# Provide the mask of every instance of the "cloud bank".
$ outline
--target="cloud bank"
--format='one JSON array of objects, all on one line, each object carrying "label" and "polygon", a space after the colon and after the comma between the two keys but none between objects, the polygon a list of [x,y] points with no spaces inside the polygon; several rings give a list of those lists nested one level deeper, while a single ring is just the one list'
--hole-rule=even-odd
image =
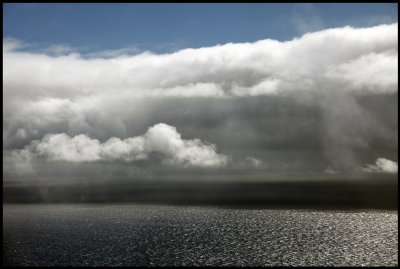
[{"label": "cloud bank", "polygon": [[320,86],[326,83],[341,86],[347,86],[345,90],[360,91],[387,91],[392,92],[397,90],[397,31],[398,23],[367,28],[358,28],[346,27],[309,33],[290,41],[283,42],[267,39],[252,43],[227,44],[195,49],[186,49],[170,54],[158,55],[147,52],[138,55],[109,58],[86,58],[77,52],[56,56],[17,50],[23,45],[15,40],[3,39],[4,68],[3,75],[4,85],[21,98],[28,92],[52,97],[61,95],[70,98],[95,94],[112,94],[116,92],[120,95],[136,96],[140,95],[161,96],[210,96],[214,97],[271,94],[283,91],[304,89],[325,90]]},{"label": "cloud bank", "polygon": [[[324,171],[328,166],[334,170],[356,168],[382,157],[397,162],[398,132],[398,23],[365,28],[345,27],[318,31],[284,42],[268,39],[250,43],[227,44],[195,49],[186,49],[167,54],[140,53],[132,56],[125,54],[135,50],[130,48],[94,54],[81,54],[69,46],[55,45],[40,51],[30,50],[30,45],[15,39],[3,39],[3,144],[5,156],[13,156],[7,159],[23,169],[21,160],[34,161],[39,158],[64,162],[116,163],[127,162],[134,165],[143,161],[185,167],[224,167],[232,160],[239,167],[250,169],[313,170]],[[185,137],[197,137],[189,140],[180,138]]]}]

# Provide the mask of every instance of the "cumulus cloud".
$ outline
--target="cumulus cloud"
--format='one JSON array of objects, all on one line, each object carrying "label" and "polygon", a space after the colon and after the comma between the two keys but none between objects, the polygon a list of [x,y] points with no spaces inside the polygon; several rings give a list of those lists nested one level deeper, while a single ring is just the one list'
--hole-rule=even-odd
[{"label": "cumulus cloud", "polygon": [[363,171],[368,172],[374,172],[393,173],[398,173],[398,166],[397,162],[392,161],[384,158],[378,158],[375,163],[375,165],[370,164],[366,165],[367,166],[363,168]]},{"label": "cumulus cloud", "polygon": [[22,150],[15,150],[11,152],[10,158],[22,159],[26,162],[35,157],[42,156],[48,160],[74,162],[79,162],[110,161],[121,160],[129,162],[140,160],[148,160],[151,154],[159,154],[163,164],[172,165],[207,167],[219,167],[227,165],[230,159],[229,157],[221,154],[217,154],[215,145],[204,142],[198,139],[182,139],[175,127],[161,123],[150,127],[146,133],[142,136],[133,137],[121,140],[115,137],[109,139],[103,143],[96,139],[92,139],[86,135],[82,134],[72,137],[72,138],[65,134],[47,134],[40,140],[33,141]]}]

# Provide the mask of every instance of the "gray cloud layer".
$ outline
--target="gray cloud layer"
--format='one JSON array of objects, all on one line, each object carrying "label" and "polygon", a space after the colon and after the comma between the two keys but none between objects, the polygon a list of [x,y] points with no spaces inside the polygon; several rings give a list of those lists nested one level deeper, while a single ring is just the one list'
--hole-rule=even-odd
[{"label": "gray cloud layer", "polygon": [[[163,164],[170,163],[183,166],[228,166],[227,156],[233,156],[233,166],[269,169],[311,169],[324,171],[327,167],[338,169],[360,167],[379,158],[386,158],[397,162],[398,28],[398,23],[367,28],[344,27],[305,34],[300,38],[285,42],[266,39],[253,43],[229,44],[197,49],[186,49],[170,54],[157,55],[148,52],[133,56],[119,55],[109,51],[106,58],[87,57],[78,53],[60,54],[35,53],[20,50],[30,46],[14,39],[3,39],[3,85],[4,109],[3,128],[5,156],[10,164],[22,159],[33,159],[40,152],[47,156],[61,156],[58,161],[103,161],[134,160],[139,155],[153,161],[150,152],[159,152],[163,157],[156,162]],[[73,155],[56,155],[54,151],[61,142],[66,146],[87,143],[82,152],[72,151]],[[179,145],[174,150],[162,145],[156,150],[149,146],[139,149],[141,143],[155,146],[165,130],[167,142],[175,138]],[[159,131],[153,141],[146,129],[151,127]],[[29,157],[22,155],[23,150],[36,153]],[[201,141],[209,141],[218,147],[218,154],[213,146]],[[42,141],[32,149],[33,140]],[[112,152],[120,157],[111,158]],[[155,125],[162,122],[167,125]],[[110,150],[107,156],[107,145]]]}]

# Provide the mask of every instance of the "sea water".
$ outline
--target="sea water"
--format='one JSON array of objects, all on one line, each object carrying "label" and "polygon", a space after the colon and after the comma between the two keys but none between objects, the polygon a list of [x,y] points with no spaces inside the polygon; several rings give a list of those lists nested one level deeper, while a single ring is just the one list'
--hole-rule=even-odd
[{"label": "sea water", "polygon": [[27,205],[3,204],[3,265],[38,266],[398,266],[398,211],[363,210],[357,211],[339,211],[272,209],[244,209],[209,207],[112,204],[43,204]]}]

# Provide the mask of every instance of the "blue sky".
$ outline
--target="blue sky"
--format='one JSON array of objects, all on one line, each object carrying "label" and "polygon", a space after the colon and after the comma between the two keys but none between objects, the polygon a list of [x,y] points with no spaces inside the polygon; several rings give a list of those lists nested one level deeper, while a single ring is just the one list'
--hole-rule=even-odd
[{"label": "blue sky", "polygon": [[359,27],[366,27],[385,23],[389,24],[398,21],[398,9],[396,3],[389,3],[377,4],[372,3],[338,4],[329,3],[325,4],[282,4],[260,3],[247,4],[235,3],[231,4],[191,3],[142,4],[138,3],[124,4],[93,3],[35,4],[8,3],[3,5],[3,38],[15,38],[24,42],[31,44],[30,49],[56,45],[63,45],[71,47],[81,52],[112,50],[127,48],[136,48],[140,51],[149,50],[158,53],[170,52],[185,48],[195,48],[219,44],[243,42],[251,42],[264,39],[290,40],[307,32],[348,25]]}]

